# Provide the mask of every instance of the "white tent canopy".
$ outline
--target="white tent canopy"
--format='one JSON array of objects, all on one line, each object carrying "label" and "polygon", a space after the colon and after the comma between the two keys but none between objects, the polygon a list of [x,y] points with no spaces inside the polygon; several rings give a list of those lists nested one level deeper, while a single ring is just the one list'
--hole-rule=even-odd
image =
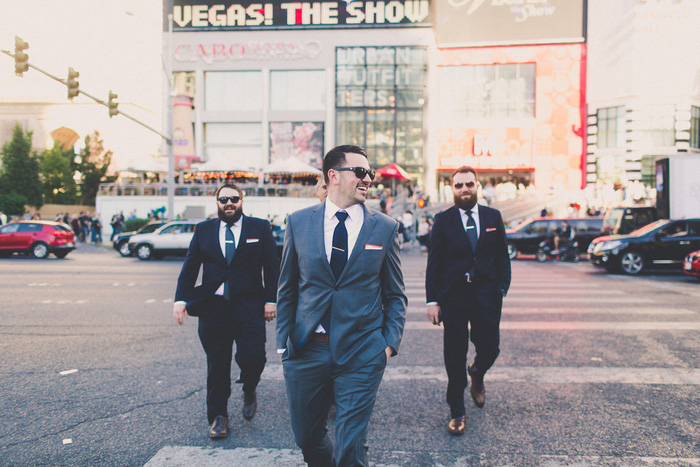
[{"label": "white tent canopy", "polygon": [[277,160],[266,167],[262,172],[266,174],[308,174],[321,175],[322,171],[293,157],[289,157],[289,158]]}]

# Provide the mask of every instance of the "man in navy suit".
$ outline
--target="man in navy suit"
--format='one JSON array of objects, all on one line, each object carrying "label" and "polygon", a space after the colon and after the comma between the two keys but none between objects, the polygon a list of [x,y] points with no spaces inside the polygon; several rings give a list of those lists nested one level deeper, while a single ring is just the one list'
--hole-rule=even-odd
[{"label": "man in navy suit", "polygon": [[[223,438],[227,436],[228,418],[227,404],[231,391],[231,374],[232,345],[236,343],[236,361],[239,367],[244,400],[242,411],[245,420],[253,419],[257,406],[256,388],[265,365],[265,320],[272,321],[276,314],[276,295],[279,272],[279,260],[269,221],[242,215],[242,192],[237,186],[228,184],[220,187],[215,194],[219,218],[202,222],[197,225],[178,280],[173,314],[177,323],[181,325],[188,314],[199,317],[199,337],[207,357],[207,412],[210,425],[209,434],[210,438]],[[201,268],[203,268],[201,285],[195,286]]]},{"label": "man in navy suit", "polygon": [[[471,378],[471,397],[478,408],[485,405],[484,376],[499,355],[499,331],[502,303],[510,285],[511,271],[503,220],[499,211],[477,204],[477,173],[472,167],[461,166],[452,176],[452,187],[455,206],[436,215],[430,235],[426,276],[427,315],[434,325],[444,324],[444,359],[448,377],[447,402],[450,408],[451,418],[448,424],[448,433],[455,435],[462,435],[466,428],[464,394],[468,384],[467,372]],[[466,365],[469,339],[475,346],[476,355],[472,364]]]},{"label": "man in navy suit", "polygon": [[[375,174],[370,170],[366,152],[357,146],[345,145],[332,149],[323,159],[323,171],[329,194],[323,203],[292,213],[287,221],[278,296],[277,348],[282,357],[292,426],[297,445],[301,448],[306,462],[311,466],[368,466],[367,429],[387,360],[398,352],[405,321],[406,300],[399,257],[398,222],[364,205],[369,186]],[[332,402],[336,405],[335,447],[327,434],[327,418]]]}]

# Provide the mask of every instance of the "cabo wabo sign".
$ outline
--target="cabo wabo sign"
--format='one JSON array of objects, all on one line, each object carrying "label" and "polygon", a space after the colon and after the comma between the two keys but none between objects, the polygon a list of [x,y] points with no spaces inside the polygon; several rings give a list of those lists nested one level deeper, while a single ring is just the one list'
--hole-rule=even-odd
[{"label": "cabo wabo sign", "polygon": [[[232,2],[200,1],[174,0],[171,2],[163,2],[166,7],[164,18],[171,14],[173,18],[173,30],[180,31],[213,30],[286,29],[327,28],[344,27],[348,28],[377,27],[403,27],[430,26],[430,0],[390,0],[374,1],[352,0],[347,3],[343,1],[308,1],[304,2],[278,1],[258,3],[254,1]],[[172,6],[171,12],[167,10],[168,3]]]}]

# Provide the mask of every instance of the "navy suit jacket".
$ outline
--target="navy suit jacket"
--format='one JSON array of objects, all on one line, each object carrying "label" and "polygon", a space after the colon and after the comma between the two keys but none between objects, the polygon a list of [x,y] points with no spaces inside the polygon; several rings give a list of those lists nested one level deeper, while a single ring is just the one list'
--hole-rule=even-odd
[{"label": "navy suit jacket", "polygon": [[[187,302],[186,311],[193,316],[201,316],[206,314],[207,302],[226,279],[229,279],[230,301],[235,302],[245,301],[259,303],[261,308],[265,302],[275,303],[279,273],[279,258],[269,222],[265,220],[246,216],[242,216],[241,232],[231,264],[227,263],[220,246],[219,235],[220,222],[218,218],[205,221],[197,225],[178,280],[175,300]],[[203,267],[202,285],[195,286],[200,268]],[[261,310],[250,310],[251,314]]]},{"label": "navy suit jacket", "polygon": [[[435,217],[430,236],[426,277],[426,298],[428,303],[437,302],[443,309],[443,303],[448,300],[457,287],[462,287],[464,283],[460,280],[468,271],[472,273],[479,307],[474,309],[494,323],[500,320],[503,293],[507,293],[511,279],[511,270],[507,247],[504,224],[499,211],[479,204],[479,234],[475,253],[473,251],[464,227],[459,209],[455,206],[439,213]],[[443,315],[447,310],[442,309]]]}]

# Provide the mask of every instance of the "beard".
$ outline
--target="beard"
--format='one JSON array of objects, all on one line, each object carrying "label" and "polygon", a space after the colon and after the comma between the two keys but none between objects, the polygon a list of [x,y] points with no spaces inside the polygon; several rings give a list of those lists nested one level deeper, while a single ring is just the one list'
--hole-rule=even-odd
[{"label": "beard", "polygon": [[465,199],[454,195],[454,202],[457,207],[462,209],[466,211],[470,211],[477,203],[478,197],[475,193],[474,196],[470,198]]},{"label": "beard", "polygon": [[242,206],[237,208],[231,213],[226,213],[225,209],[219,206],[217,208],[218,212],[218,216],[220,220],[226,223],[229,227],[239,220],[242,215]]}]

